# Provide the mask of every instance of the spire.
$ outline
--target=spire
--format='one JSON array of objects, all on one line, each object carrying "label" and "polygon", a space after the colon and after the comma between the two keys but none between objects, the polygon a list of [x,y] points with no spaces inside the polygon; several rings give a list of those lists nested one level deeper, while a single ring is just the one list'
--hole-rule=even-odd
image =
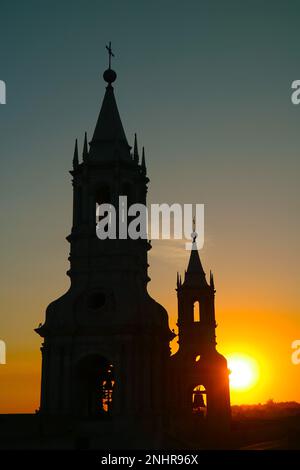
[{"label": "spire", "polygon": [[78,153],[78,142],[76,137],[75,144],[73,160],[73,168],[75,169],[77,168],[79,164]]},{"label": "spire", "polygon": [[139,162],[139,156],[137,140],[137,135],[135,132],[134,139],[134,149],[133,156],[134,162],[138,164]]},{"label": "spire", "polygon": [[87,136],[87,132],[85,132],[84,143],[82,156],[84,161],[85,160],[88,156],[88,151]]},{"label": "spire", "polygon": [[177,288],[178,288],[180,284],[179,278],[179,274],[177,271],[177,283],[176,281]]},{"label": "spire", "polygon": [[182,285],[182,282],[181,275],[178,274],[178,282],[177,286],[179,289]]},{"label": "spire", "polygon": [[215,291],[214,279],[212,271],[210,271],[210,287]]},{"label": "spire", "polygon": [[[109,55],[109,67],[103,74],[103,78],[108,83],[98,118],[92,139],[90,144],[91,148],[90,155],[95,156],[104,155],[104,158],[108,159],[113,158],[115,145],[123,146],[123,150],[125,150],[126,158],[130,159],[130,150],[121,120],[115,98],[112,83],[116,81],[117,75],[115,71],[111,69],[111,57],[114,57],[111,47],[111,43],[106,47]],[[100,151],[104,149],[104,153]]]},{"label": "spire", "polygon": [[121,120],[117,106],[113,90],[113,87],[109,84],[107,87],[95,129],[91,143],[101,143],[114,142],[118,141],[124,143],[129,148],[128,144]]},{"label": "spire", "polygon": [[193,231],[191,235],[192,239],[192,247],[189,261],[187,270],[185,276],[185,284],[200,286],[208,286],[205,275],[204,269],[203,269],[199,254],[197,247],[196,239],[198,235],[195,231],[195,219],[193,219]]},{"label": "spire", "polygon": [[141,166],[142,172],[145,176],[146,175],[146,171],[145,156],[145,151],[143,146],[142,151],[142,159]]},{"label": "spire", "polygon": [[195,241],[194,242],[193,240],[191,253],[186,273],[187,275],[192,274],[198,274],[205,277],[205,273],[203,269],[198,250],[197,249],[197,245]]}]

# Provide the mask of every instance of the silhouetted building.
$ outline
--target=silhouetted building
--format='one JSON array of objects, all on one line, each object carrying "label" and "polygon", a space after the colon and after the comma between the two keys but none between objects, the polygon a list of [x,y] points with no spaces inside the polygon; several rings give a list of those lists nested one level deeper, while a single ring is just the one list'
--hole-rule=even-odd
[{"label": "silhouetted building", "polygon": [[202,266],[196,244],[196,234],[192,233],[193,243],[188,266],[182,283],[181,276],[177,275],[178,316],[179,344],[179,350],[171,358],[171,393],[173,408],[176,412],[172,413],[172,418],[173,427],[184,427],[193,422],[210,428],[227,429],[230,421],[229,377],[226,359],[216,351],[216,338],[215,331],[216,327],[214,302],[215,294],[215,288],[212,272],[210,276],[210,284],[207,283],[205,273]]},{"label": "silhouetted building", "polygon": [[[146,239],[113,239],[99,240],[96,235],[96,204],[109,203],[118,208],[120,195],[127,195],[129,205],[135,203],[146,203],[147,179],[144,150],[141,161],[135,136],[133,153],[127,141],[116,103],[112,84],[117,74],[110,67],[103,74],[107,86],[97,123],[89,147],[85,136],[82,161],[79,161],[77,140],[75,146],[72,175],[73,179],[73,224],[71,233],[67,238],[70,244],[70,289],[47,307],[45,323],[35,330],[44,340],[42,347],[42,376],[40,414],[46,416],[63,416],[94,421],[105,434],[104,446],[112,440],[120,447],[126,445],[128,436],[139,446],[160,446],[163,441],[162,435],[169,429],[175,418],[180,429],[188,427],[190,418],[196,414],[210,420],[229,421],[229,405],[228,372],[225,359],[215,351],[214,285],[207,285],[197,250],[193,249],[183,285],[178,281],[178,301],[179,351],[171,357],[169,343],[175,336],[169,329],[167,311],[147,293],[148,274],[147,253],[151,246]],[[200,318],[195,318],[194,302],[200,303]]]}]

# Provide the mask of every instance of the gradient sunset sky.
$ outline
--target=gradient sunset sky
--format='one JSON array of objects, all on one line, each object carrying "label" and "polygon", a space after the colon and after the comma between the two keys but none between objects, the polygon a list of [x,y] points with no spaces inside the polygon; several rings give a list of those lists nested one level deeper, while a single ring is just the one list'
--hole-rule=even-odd
[{"label": "gradient sunset sky", "polygon": [[[91,138],[105,90],[102,74],[107,66],[106,44],[111,40],[115,54],[113,66],[118,75],[114,90],[129,143],[137,131],[140,146],[144,144],[150,182],[148,203],[205,203],[205,242],[201,257],[206,272],[212,269],[215,277],[218,350],[223,354],[244,353],[257,359],[261,377],[252,389],[232,394],[232,403],[255,403],[273,399],[277,401],[300,400],[300,367],[291,363],[291,342],[300,338],[299,212],[300,128],[300,107],[291,104],[291,82],[300,78],[300,6],[298,1],[151,1],[5,1],[1,3],[0,49],[1,57],[0,79],[7,84],[7,105],[0,105],[1,207],[1,257],[0,338],[7,343],[7,365],[0,365],[0,412],[33,412],[39,405],[40,358],[41,338],[32,331],[44,318],[46,305],[68,289],[68,244],[65,239],[71,228],[72,204],[71,167],[75,137],[82,145],[85,130]],[[169,312],[171,328],[175,328],[177,309],[175,286],[177,269],[182,273],[187,265],[189,253],[184,249],[184,241],[154,241],[150,256],[150,292]]]}]

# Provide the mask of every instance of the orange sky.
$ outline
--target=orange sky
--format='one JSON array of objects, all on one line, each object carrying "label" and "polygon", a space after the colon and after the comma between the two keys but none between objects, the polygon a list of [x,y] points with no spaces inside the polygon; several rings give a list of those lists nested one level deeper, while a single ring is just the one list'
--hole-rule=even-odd
[{"label": "orange sky", "polygon": [[[217,293],[216,298],[217,334],[218,348],[225,356],[234,353],[244,353],[256,359],[259,365],[260,375],[258,382],[251,390],[231,391],[232,404],[263,402],[271,398],[277,401],[294,400],[300,401],[300,393],[299,380],[300,366],[293,365],[291,361],[291,342],[297,338],[297,318],[287,314],[283,305],[274,301],[274,295],[266,301],[265,292],[271,291],[267,281],[264,286],[257,286],[256,296],[249,294],[246,281],[244,288],[238,293],[230,277],[221,282],[223,268],[215,272]],[[40,381],[40,339],[32,330],[43,317],[43,310],[48,301],[59,295],[68,284],[68,280],[63,274],[67,264],[58,258],[42,269],[42,275],[38,280],[34,275],[25,281],[25,287],[20,289],[19,296],[15,296],[13,291],[7,292],[7,312],[11,312],[6,319],[7,351],[7,364],[0,366],[0,413],[31,412],[38,408]],[[176,266],[182,273],[187,262],[189,254],[184,248],[183,242],[177,241],[154,241],[150,257],[152,279],[149,291],[167,308],[170,318],[170,326],[176,330],[176,297],[175,288]],[[208,250],[203,249],[202,258],[206,271],[210,268],[207,260],[209,256]],[[35,283],[39,284],[40,296],[33,296]],[[176,351],[176,338],[173,342],[173,350]],[[13,315],[16,311],[20,312],[22,308],[22,315]],[[287,309],[292,306],[286,301]],[[165,283],[159,282],[163,278]],[[251,291],[251,282],[248,287]]]}]

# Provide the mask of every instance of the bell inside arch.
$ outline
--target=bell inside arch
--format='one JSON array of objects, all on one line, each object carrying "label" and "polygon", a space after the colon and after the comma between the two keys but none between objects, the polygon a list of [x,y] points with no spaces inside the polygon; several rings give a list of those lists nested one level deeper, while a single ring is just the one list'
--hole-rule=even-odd
[{"label": "bell inside arch", "polygon": [[206,406],[204,401],[203,392],[199,391],[195,391],[194,394],[193,407],[194,409],[201,408],[205,408]]}]

